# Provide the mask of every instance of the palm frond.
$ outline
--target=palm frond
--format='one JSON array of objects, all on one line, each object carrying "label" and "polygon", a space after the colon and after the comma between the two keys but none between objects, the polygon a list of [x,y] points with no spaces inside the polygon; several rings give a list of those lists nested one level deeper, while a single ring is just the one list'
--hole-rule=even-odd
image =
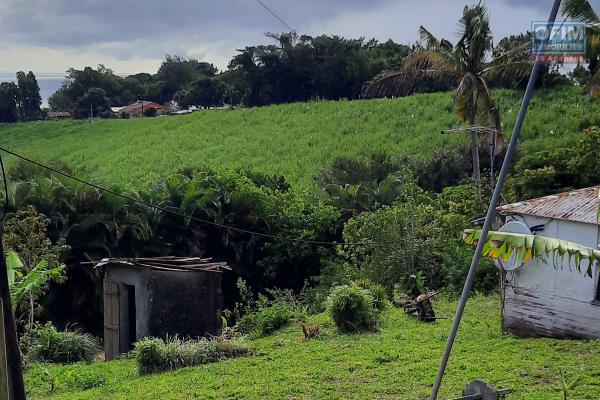
[{"label": "palm frond", "polygon": [[459,22],[460,29],[462,33],[461,37],[456,47],[456,51],[469,71],[478,71],[480,65],[485,62],[486,54],[492,49],[492,39],[490,26],[486,8],[480,4],[470,7],[466,6],[463,12],[463,15]]},{"label": "palm frond", "polygon": [[452,54],[437,50],[422,50],[412,53],[406,57],[403,68],[398,71],[385,71],[379,74],[363,85],[361,97],[366,98],[393,96],[404,96],[411,93],[416,83],[425,78],[439,78],[445,76],[455,76],[458,71],[455,61],[452,56]]},{"label": "palm frond", "polygon": [[477,78],[477,92],[476,94],[478,98],[477,107],[478,118],[481,123],[493,127],[494,139],[493,137],[494,149],[494,154],[497,155],[504,149],[507,144],[506,139],[502,131],[500,113],[498,108],[493,100],[490,88],[488,86],[486,81],[483,77],[479,76]]},{"label": "palm frond", "polygon": [[454,98],[454,107],[460,119],[464,121],[470,121],[471,114],[476,110],[477,104],[476,105],[477,98],[476,94],[477,90],[477,77],[473,74],[467,71],[461,78],[457,87]]},{"label": "palm frond", "polygon": [[405,80],[403,71],[383,71],[377,75],[370,81],[364,83],[361,92],[361,98],[371,98],[393,96],[401,96],[407,94],[404,82]]},{"label": "palm frond", "polygon": [[424,27],[420,25],[419,30],[419,34],[420,40],[425,48],[428,49],[438,49],[440,46],[440,40],[439,40],[430,32]]},{"label": "palm frond", "polygon": [[516,77],[514,78],[522,79],[528,75],[532,68],[533,64],[530,60],[526,60],[509,62],[503,62],[498,59],[498,63],[493,61],[484,68],[481,73],[485,79],[490,80],[497,78]]},{"label": "palm frond", "polygon": [[438,50],[446,52],[451,52],[453,48],[453,44],[449,41],[443,38],[442,39],[438,39],[430,32],[424,27],[420,25],[419,32],[420,41],[424,49],[429,50]]},{"label": "palm frond", "polygon": [[562,2],[561,11],[563,15],[567,16],[576,21],[590,23],[599,22],[600,20],[588,1],[584,0],[566,0]]}]

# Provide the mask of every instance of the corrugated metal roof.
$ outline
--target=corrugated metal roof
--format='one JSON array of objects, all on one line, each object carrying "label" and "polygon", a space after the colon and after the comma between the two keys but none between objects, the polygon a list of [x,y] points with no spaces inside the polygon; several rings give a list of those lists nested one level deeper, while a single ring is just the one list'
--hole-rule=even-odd
[{"label": "corrugated metal roof", "polygon": [[528,215],[594,224],[599,224],[598,217],[598,194],[600,186],[595,186],[586,188],[533,199],[521,202],[501,206],[497,208],[498,212],[503,215],[512,214],[517,214]]},{"label": "corrugated metal roof", "polygon": [[224,262],[213,262],[210,258],[188,257],[183,257],[167,256],[165,257],[139,258],[106,258],[94,263],[96,267],[102,267],[111,264],[116,264],[143,267],[162,270],[181,271],[202,271],[219,272],[232,269]]}]

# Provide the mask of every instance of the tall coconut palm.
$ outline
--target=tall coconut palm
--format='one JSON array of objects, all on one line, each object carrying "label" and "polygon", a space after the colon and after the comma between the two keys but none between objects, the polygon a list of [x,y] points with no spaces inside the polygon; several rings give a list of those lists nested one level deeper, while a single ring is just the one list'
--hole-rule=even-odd
[{"label": "tall coconut palm", "polygon": [[600,17],[593,9],[589,1],[583,0],[567,0],[562,2],[562,12],[565,16],[570,18],[575,21],[586,23],[586,48],[588,63],[588,67],[591,76],[588,85],[588,90],[598,92],[600,85]]},{"label": "tall coconut palm", "polygon": [[[406,58],[402,69],[398,71],[387,71],[380,74],[371,81],[366,83],[363,89],[362,97],[377,97],[409,94],[413,89],[415,83],[424,78],[448,78],[457,83],[454,99],[455,109],[460,118],[471,126],[475,125],[477,120],[484,124],[494,126],[496,134],[496,153],[500,150],[506,141],[500,131],[500,114],[493,101],[487,80],[495,76],[508,73],[522,75],[532,67],[529,59],[515,59],[514,54],[503,54],[488,63],[487,58],[492,49],[492,38],[488,14],[485,6],[479,4],[470,7],[466,6],[463,11],[463,15],[459,22],[461,37],[455,45],[444,39],[438,39],[422,26],[419,31],[421,42],[420,46]],[[480,183],[480,173],[477,130],[471,129],[471,145],[473,164],[473,176],[478,187]]]}]

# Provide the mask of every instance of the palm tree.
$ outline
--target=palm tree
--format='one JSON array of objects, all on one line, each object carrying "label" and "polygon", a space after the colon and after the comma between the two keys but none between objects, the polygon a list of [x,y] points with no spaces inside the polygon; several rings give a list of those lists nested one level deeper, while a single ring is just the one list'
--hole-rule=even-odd
[{"label": "palm tree", "polygon": [[[519,59],[510,53],[500,55],[488,63],[486,59],[492,48],[492,39],[488,13],[483,5],[480,4],[464,8],[462,17],[459,21],[461,35],[459,41],[454,45],[446,39],[438,39],[422,26],[419,31],[421,43],[417,49],[407,57],[401,70],[382,72],[371,81],[366,83],[363,89],[362,97],[378,97],[409,94],[413,90],[415,83],[424,78],[447,78],[457,82],[454,100],[454,107],[461,120],[468,122],[469,126],[473,127],[478,119],[484,124],[493,125],[495,132],[496,154],[506,142],[500,131],[500,114],[493,101],[487,80],[495,76],[508,73],[518,75],[526,73],[531,67],[531,61],[527,59]],[[477,185],[480,186],[480,173],[477,129],[471,129],[471,145],[473,164],[473,177]]]},{"label": "palm tree", "polygon": [[575,21],[581,22],[586,24],[586,45],[587,49],[588,68],[590,72],[590,79],[588,83],[588,89],[591,91],[597,91],[600,84],[600,18],[593,9],[589,1],[583,0],[565,0],[562,5],[562,13]]}]

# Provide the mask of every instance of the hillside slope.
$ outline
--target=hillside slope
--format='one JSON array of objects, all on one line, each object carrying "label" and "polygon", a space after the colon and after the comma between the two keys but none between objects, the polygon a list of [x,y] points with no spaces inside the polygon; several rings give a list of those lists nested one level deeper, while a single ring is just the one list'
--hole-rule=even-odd
[{"label": "hillside slope", "polygon": [[[52,121],[0,125],[0,145],[41,161],[60,160],[105,184],[117,183],[142,187],[160,177],[176,171],[186,166],[210,166],[216,168],[248,168],[256,171],[284,175],[293,184],[308,184],[315,173],[328,165],[338,156],[366,156],[374,152],[383,152],[393,155],[412,155],[427,157],[437,148],[468,141],[465,134],[440,135],[441,130],[460,125],[452,109],[452,93],[435,93],[392,99],[352,101],[323,101],[227,111],[211,110],[184,116],[136,120]],[[539,91],[532,102],[523,133],[525,150],[568,143],[576,135],[580,121],[600,114],[600,102],[587,103],[579,87],[549,91]],[[519,107],[520,93],[498,89],[495,93],[501,108],[506,132],[511,131]]]},{"label": "hillside slope", "polygon": [[[266,338],[247,341],[255,355],[161,374],[139,377],[134,359],[70,366],[34,365],[25,375],[30,399],[161,399],[165,400],[190,399],[418,399],[428,397],[452,320],[440,320],[434,324],[423,324],[406,315],[399,308],[384,311],[381,332],[367,334],[337,335],[329,319],[323,314],[310,319],[322,324],[322,337],[302,342],[300,326],[294,324]],[[458,397],[465,385],[473,379],[483,379],[498,387],[514,389],[508,399],[544,400],[561,398],[561,372],[570,388],[569,399],[596,400],[600,387],[600,375],[595,367],[600,361],[600,347],[593,341],[538,339],[520,339],[500,333],[500,298],[476,296],[468,305],[443,384],[440,399]],[[435,305],[438,316],[452,317],[456,302],[441,301]],[[57,384],[51,392],[51,379]]]}]

